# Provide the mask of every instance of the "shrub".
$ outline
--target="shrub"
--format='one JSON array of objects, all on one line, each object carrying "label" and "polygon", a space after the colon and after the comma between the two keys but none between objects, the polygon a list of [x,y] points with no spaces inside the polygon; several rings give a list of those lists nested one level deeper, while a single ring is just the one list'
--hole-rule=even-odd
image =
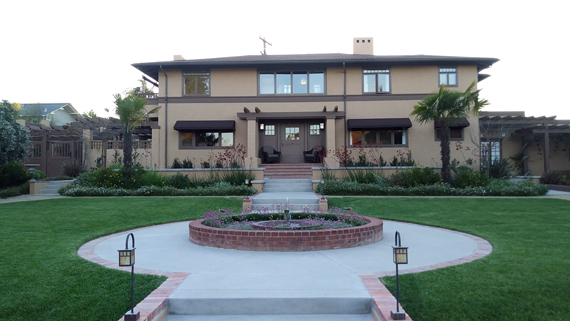
[{"label": "shrub", "polygon": [[192,168],[193,166],[193,165],[192,161],[187,158],[186,159],[182,161],[182,168]]},{"label": "shrub", "polygon": [[[88,187],[73,185],[61,187],[58,193],[65,196],[245,196],[247,191],[245,186],[220,186],[216,187],[212,186],[182,189],[178,189],[171,186],[145,186],[134,189],[116,188],[94,187]],[[249,193],[256,193],[257,191],[250,188]]]},{"label": "shrub", "polygon": [[63,163],[62,168],[62,173],[66,176],[74,177],[78,177],[80,174],[85,172],[86,170],[83,164],[76,160],[74,160],[70,163]]},{"label": "shrub", "polygon": [[514,169],[514,166],[506,159],[494,159],[489,169],[489,175],[493,178],[501,178],[510,177],[511,173]]},{"label": "shrub", "polygon": [[94,172],[86,172],[80,175],[76,178],[75,179],[74,184],[80,186],[87,186],[85,187],[97,186],[97,180],[98,178],[97,171],[92,171]]},{"label": "shrub", "polygon": [[29,194],[29,182],[27,182],[19,186],[6,189],[0,190],[0,198],[4,198],[13,197],[21,195]]},{"label": "shrub", "polygon": [[143,186],[162,186],[166,185],[170,178],[168,176],[162,175],[158,172],[153,170],[147,170],[144,174],[140,179],[140,185]]},{"label": "shrub", "polygon": [[172,168],[182,168],[182,164],[179,160],[178,158],[175,158],[172,165]]},{"label": "shrub", "polygon": [[35,170],[33,175],[34,177],[32,178],[39,179],[44,179],[48,176],[43,172],[38,170]]},{"label": "shrub", "polygon": [[[399,186],[382,186],[374,184],[359,184],[355,182],[347,181],[334,181],[328,182],[325,186],[325,195],[363,195],[386,196],[538,196],[546,194],[548,191],[547,186],[527,180],[520,182],[512,182],[494,179],[487,186],[480,186],[468,187],[463,189],[455,188],[449,185],[440,183],[432,185],[425,185],[407,188]],[[317,188],[322,188],[320,183]]]},{"label": "shrub", "polygon": [[548,171],[550,172],[545,172],[541,178],[540,177],[540,182],[543,184],[550,184],[557,185],[561,183],[563,179],[563,174],[557,171]]},{"label": "shrub", "polygon": [[0,188],[18,186],[29,180],[31,176],[23,166],[22,164],[14,162],[11,162],[0,165]]},{"label": "shrub", "polygon": [[[248,171],[237,168],[232,168],[229,170],[222,171],[219,179],[230,184],[235,186],[242,185],[245,183],[246,175],[250,180],[250,181],[254,179],[253,173],[249,169]],[[251,182],[250,185],[251,187]]]},{"label": "shrub", "polygon": [[473,171],[471,168],[464,166],[460,166],[453,169],[454,174],[455,174],[452,180],[451,185],[456,188],[464,188],[474,186],[483,186],[487,185],[490,181],[489,177],[483,173]]},{"label": "shrub", "polygon": [[168,185],[178,189],[183,189],[188,188],[192,186],[192,183],[188,176],[180,173],[178,173],[173,176],[170,177],[168,181]]},{"label": "shrub", "polygon": [[437,183],[441,181],[441,177],[439,173],[437,173],[431,168],[425,168],[415,168],[397,172],[392,175],[389,180],[391,186],[395,186],[408,187],[412,187],[424,185],[432,185]]}]

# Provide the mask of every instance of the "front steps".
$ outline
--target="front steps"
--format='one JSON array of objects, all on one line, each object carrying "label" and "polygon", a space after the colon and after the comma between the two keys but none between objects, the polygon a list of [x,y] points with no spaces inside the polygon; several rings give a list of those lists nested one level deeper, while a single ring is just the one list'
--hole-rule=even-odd
[{"label": "front steps", "polygon": [[42,195],[59,195],[58,192],[64,182],[69,183],[68,181],[50,181],[49,184],[42,189],[39,194]]},{"label": "front steps", "polygon": [[312,179],[266,179],[262,193],[254,197],[252,201],[252,211],[270,212],[281,213],[286,208],[293,212],[316,211],[319,206],[319,199],[312,190]]},{"label": "front steps", "polygon": [[312,163],[302,163],[300,164],[263,164],[260,166],[266,169],[264,174],[265,178],[274,179],[312,179],[312,167],[317,167],[322,166],[322,164]]},{"label": "front steps", "polygon": [[191,275],[167,298],[168,316],[165,321],[218,320],[276,320],[280,321],[323,320],[372,321],[371,311],[372,299],[366,289],[361,286],[357,275],[337,274],[303,275],[285,274],[261,275]]}]

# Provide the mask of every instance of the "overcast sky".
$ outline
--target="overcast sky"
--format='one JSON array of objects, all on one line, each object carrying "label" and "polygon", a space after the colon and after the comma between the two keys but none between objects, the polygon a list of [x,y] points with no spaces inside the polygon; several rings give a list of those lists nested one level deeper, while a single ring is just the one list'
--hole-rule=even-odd
[{"label": "overcast sky", "polygon": [[352,38],[357,37],[374,37],[374,55],[443,55],[500,58],[499,62],[483,72],[492,76],[480,83],[481,95],[492,103],[485,110],[523,110],[530,116],[556,116],[560,119],[570,119],[570,103],[567,97],[570,71],[570,22],[568,1],[380,1],[270,1],[64,1],[7,1],[0,2],[2,49],[0,55],[0,98],[19,103],[71,103],[80,113],[94,109],[99,116],[108,116],[103,110],[107,108],[114,110],[113,94],[138,85],[141,74],[131,63],[171,60],[176,53],[190,59],[260,54],[263,47],[258,37],[263,36],[274,45],[267,49],[268,54],[352,53]]}]

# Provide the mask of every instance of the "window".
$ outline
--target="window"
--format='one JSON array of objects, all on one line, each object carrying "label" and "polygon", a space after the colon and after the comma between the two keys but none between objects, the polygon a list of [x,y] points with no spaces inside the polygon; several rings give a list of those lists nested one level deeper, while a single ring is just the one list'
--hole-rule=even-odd
[{"label": "window", "polygon": [[299,134],[300,132],[300,128],[298,127],[286,127],[285,130],[285,139],[288,140],[299,140],[300,138]]},{"label": "window", "polygon": [[443,84],[447,86],[457,86],[457,68],[439,68],[439,85]]},{"label": "window", "polygon": [[51,144],[52,155],[50,155],[54,158],[71,158],[72,155],[71,150],[71,144],[69,143],[59,142],[55,142]]},{"label": "window", "polygon": [[198,148],[226,147],[232,147],[234,144],[234,133],[232,132],[199,131],[193,132],[180,132],[180,141],[179,145],[181,149],[200,147]]},{"label": "window", "polygon": [[363,93],[390,93],[390,70],[363,70]]},{"label": "window", "polygon": [[275,134],[275,125],[265,125],[265,135],[268,136],[274,136]]},{"label": "window", "polygon": [[318,124],[313,124],[315,125],[310,125],[309,132],[310,135],[320,135],[320,125]]},{"label": "window", "polygon": [[[462,141],[463,139],[463,128],[461,127],[450,127],[450,140],[458,141]],[[440,141],[441,139],[441,132],[440,128],[435,128],[436,141]]]},{"label": "window", "polygon": [[351,146],[385,147],[407,145],[407,129],[396,128],[394,129],[363,130],[361,131],[351,131],[350,134],[351,139],[350,142]]},{"label": "window", "polygon": [[285,94],[324,94],[324,72],[315,72],[296,71],[292,72],[264,72],[259,74],[259,94],[276,94],[280,95]]},{"label": "window", "polygon": [[210,74],[206,72],[201,73],[185,73],[183,77],[184,77],[184,95],[210,95]]},{"label": "window", "polygon": [[42,145],[42,143],[32,143],[30,148],[28,157],[33,158],[37,158],[41,157]]},{"label": "window", "polygon": [[496,160],[501,160],[501,146],[500,141],[496,140],[498,141],[481,141],[481,159],[482,163],[486,164],[489,160],[489,156],[491,157],[490,159],[491,163],[495,161]]}]

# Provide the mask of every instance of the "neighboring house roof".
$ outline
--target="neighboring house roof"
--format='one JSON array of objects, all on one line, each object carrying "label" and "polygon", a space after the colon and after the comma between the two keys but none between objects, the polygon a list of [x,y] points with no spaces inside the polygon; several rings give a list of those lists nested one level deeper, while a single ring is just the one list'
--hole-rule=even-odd
[{"label": "neighboring house roof", "polygon": [[492,58],[448,56],[418,55],[376,56],[372,55],[350,54],[332,53],[334,54],[312,54],[290,55],[255,55],[187,60],[179,60],[159,62],[137,63],[133,64],[134,67],[157,81],[161,66],[165,70],[199,71],[212,68],[245,68],[272,69],[282,67],[294,68],[298,67],[313,68],[337,66],[342,67],[344,63],[347,67],[356,66],[381,68],[383,66],[398,66],[437,65],[477,65],[478,72],[487,68],[500,59]]},{"label": "neighboring house roof", "polygon": [[30,104],[21,104],[20,115],[23,116],[29,115],[30,116],[39,116],[38,115],[44,116],[63,108],[67,110],[71,115],[79,115],[78,111],[69,103],[32,103]]}]

